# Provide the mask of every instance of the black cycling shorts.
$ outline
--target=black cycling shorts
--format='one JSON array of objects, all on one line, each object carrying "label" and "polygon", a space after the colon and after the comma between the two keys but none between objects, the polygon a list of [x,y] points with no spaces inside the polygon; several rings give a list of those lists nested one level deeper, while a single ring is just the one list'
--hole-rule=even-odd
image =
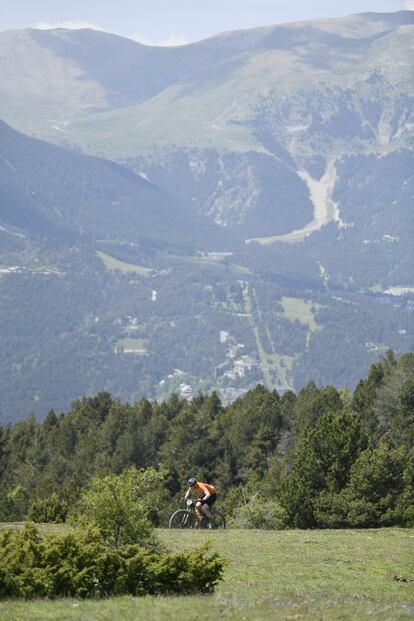
[{"label": "black cycling shorts", "polygon": [[208,506],[212,506],[215,502],[217,499],[217,494],[213,494],[210,496],[205,500],[202,498],[199,499],[202,504],[207,504]]}]

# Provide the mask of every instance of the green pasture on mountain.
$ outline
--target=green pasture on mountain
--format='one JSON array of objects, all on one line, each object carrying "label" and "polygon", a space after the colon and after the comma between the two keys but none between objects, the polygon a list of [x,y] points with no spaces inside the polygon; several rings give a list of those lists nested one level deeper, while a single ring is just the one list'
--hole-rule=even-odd
[{"label": "green pasture on mountain", "polygon": [[361,621],[371,619],[378,621],[412,620],[414,612],[414,529],[338,530],[327,531],[315,530],[257,531],[226,530],[206,533],[159,530],[164,544],[176,550],[191,549],[208,539],[212,542],[212,548],[228,559],[223,581],[217,588],[214,596],[121,598],[89,601],[66,599],[51,601],[1,601],[0,606],[1,621],[27,620],[36,621],[107,621],[121,618],[125,621],[158,621],[182,619],[208,621],[220,619],[231,620],[267,621],[300,620]]}]

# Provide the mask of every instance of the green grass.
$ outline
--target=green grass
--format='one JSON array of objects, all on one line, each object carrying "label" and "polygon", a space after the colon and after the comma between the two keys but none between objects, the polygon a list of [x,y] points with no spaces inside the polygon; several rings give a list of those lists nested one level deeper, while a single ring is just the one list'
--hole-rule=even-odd
[{"label": "green grass", "polygon": [[107,270],[119,270],[125,273],[131,272],[136,273],[143,276],[147,276],[152,270],[149,268],[135,264],[125,262],[117,259],[101,251],[97,251],[96,253],[98,257],[102,260]]},{"label": "green grass", "polygon": [[[293,366],[298,356],[281,354],[277,350],[277,345],[267,325],[265,325],[254,288],[248,286],[247,282],[244,282],[243,289],[243,295],[246,314],[249,316],[249,321],[255,338],[257,350],[260,361],[260,366],[266,387],[270,389],[284,390],[292,388],[291,379],[291,374]],[[310,308],[313,304],[300,299],[283,297],[282,302],[285,316],[291,320],[297,319],[309,326],[309,322],[315,330],[320,328],[316,323]],[[258,322],[261,324],[266,332],[269,350],[266,350],[260,337]]]},{"label": "green grass", "polygon": [[[213,548],[228,559],[224,580],[213,596],[187,597],[151,597],[139,598],[123,597],[98,601],[84,601],[68,600],[27,602],[19,601],[0,601],[0,618],[4,621],[44,621],[58,619],[62,621],[111,621],[115,619],[126,621],[139,621],[190,620],[211,621],[219,619],[255,621],[309,620],[342,621],[359,621],[363,620],[390,621],[414,619],[414,570],[414,529],[381,529],[377,530],[291,531],[243,531],[231,530],[209,533],[160,530],[160,536],[173,549],[189,549],[206,540],[210,540]],[[396,580],[402,576],[406,581]]]},{"label": "green grass", "polygon": [[321,326],[315,321],[315,311],[322,307],[320,305],[300,298],[286,297],[282,297],[281,303],[283,307],[283,311],[286,318],[292,321],[296,320],[305,325],[313,332],[320,330]]},{"label": "green grass", "polygon": [[315,318],[315,313],[323,306],[301,298],[286,297],[282,297],[281,303],[283,308],[283,313],[285,317],[291,321],[297,320],[303,325],[307,326],[308,330],[306,341],[307,348],[309,348],[310,341],[312,334],[321,330],[322,330],[322,326],[318,324]]},{"label": "green grass", "polygon": [[277,380],[272,382],[272,387],[283,390],[292,389],[291,373],[294,364],[298,357],[298,355],[294,356],[290,355],[274,353],[275,354],[267,354],[267,368],[271,370],[276,374]]},{"label": "green grass", "polygon": [[319,85],[341,86],[351,88],[360,81],[361,73],[371,71],[382,65],[377,60],[383,44],[380,38],[378,52],[371,57],[371,48],[362,49],[349,63],[349,57],[335,51],[334,70],[328,70],[317,62],[313,63],[309,60],[307,44],[290,48],[269,50],[254,49],[241,55],[235,49],[233,57],[229,61],[214,65],[214,71],[202,71],[173,84],[149,100],[128,107],[82,116],[78,115],[64,127],[65,135],[90,152],[112,158],[132,157],[153,150],[154,146],[174,145],[178,147],[212,148],[243,152],[264,150],[257,140],[249,125],[257,98],[274,89],[288,97],[302,88],[311,91]]},{"label": "green grass", "polygon": [[237,276],[251,274],[251,270],[245,267],[226,260],[226,253],[213,252],[200,255],[177,255],[163,251],[157,253],[157,265],[167,268],[182,267],[182,266],[197,269],[211,268],[211,270],[221,274],[223,273],[236,275]]},{"label": "green grass", "polygon": [[261,341],[259,331],[253,311],[252,296],[256,299],[254,289],[250,289],[248,283],[243,283],[243,296],[246,314],[249,316],[249,321],[255,338],[257,350],[259,356],[261,369],[266,387],[270,389],[274,387],[271,376],[269,371],[271,363],[269,363],[269,358],[270,354],[266,352]]},{"label": "green grass", "polygon": [[[164,268],[188,267],[196,269],[210,268],[219,273],[227,273],[238,276],[252,273],[248,268],[226,261],[226,253],[207,253],[203,255],[175,255],[171,253],[161,251],[157,253],[156,264],[158,268]],[[102,251],[96,251],[97,256],[102,260],[107,270],[119,270],[125,273],[136,273],[144,277],[149,275],[154,269],[122,261]]]}]

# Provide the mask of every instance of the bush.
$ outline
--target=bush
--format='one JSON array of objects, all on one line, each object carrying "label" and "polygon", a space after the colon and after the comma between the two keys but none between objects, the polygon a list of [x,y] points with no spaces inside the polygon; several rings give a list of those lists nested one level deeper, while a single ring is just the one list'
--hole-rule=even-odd
[{"label": "bush", "polygon": [[[143,545],[154,546],[157,542],[149,516],[150,508],[142,499],[152,478],[145,470],[138,471],[135,467],[131,467],[119,475],[109,475],[101,478],[97,477],[93,478],[88,489],[83,491],[75,514],[72,519],[73,523],[82,527],[93,525],[99,529],[107,544],[116,547],[126,544],[138,543]],[[156,474],[156,470],[150,469]]]},{"label": "bush", "polygon": [[224,561],[216,554],[208,555],[208,546],[202,546],[189,553],[169,553],[146,549],[138,545],[127,545],[116,549],[107,547],[101,533],[96,529],[70,532],[65,534],[46,536],[43,540],[34,525],[26,524],[23,530],[7,530],[0,534],[0,548],[2,552],[0,560],[0,598],[18,597],[27,599],[38,597],[54,598],[60,596],[86,598],[128,594],[136,596],[150,594],[154,595],[175,594],[211,594],[222,576]]},{"label": "bush", "polygon": [[232,527],[247,529],[252,528],[256,529],[281,530],[286,528],[287,524],[287,514],[283,507],[276,501],[267,501],[261,498],[254,497],[247,503],[237,508],[230,523]]},{"label": "bush", "polygon": [[55,493],[52,493],[49,497],[37,500],[32,503],[27,514],[27,519],[34,522],[41,523],[65,523],[69,508],[68,504]]},{"label": "bush", "polygon": [[1,498],[2,510],[1,514],[6,515],[6,520],[14,521],[18,521],[23,519],[27,511],[29,502],[29,494],[26,488],[19,483],[17,486],[10,490],[2,490],[2,500]]}]

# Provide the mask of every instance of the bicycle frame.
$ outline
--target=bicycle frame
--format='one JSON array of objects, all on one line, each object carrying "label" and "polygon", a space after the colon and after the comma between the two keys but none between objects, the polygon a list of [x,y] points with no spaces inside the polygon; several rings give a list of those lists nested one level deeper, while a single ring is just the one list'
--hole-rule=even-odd
[{"label": "bicycle frame", "polygon": [[181,521],[180,525],[178,524],[174,527],[183,528],[218,528],[214,524],[215,520],[219,519],[220,528],[226,528],[226,522],[224,516],[218,511],[214,510],[214,508],[210,507],[213,517],[213,526],[209,526],[210,522],[210,519],[202,513],[199,515],[196,510],[196,499],[186,499],[186,509],[177,510],[170,518],[169,526],[172,528],[172,521],[178,516]]}]

